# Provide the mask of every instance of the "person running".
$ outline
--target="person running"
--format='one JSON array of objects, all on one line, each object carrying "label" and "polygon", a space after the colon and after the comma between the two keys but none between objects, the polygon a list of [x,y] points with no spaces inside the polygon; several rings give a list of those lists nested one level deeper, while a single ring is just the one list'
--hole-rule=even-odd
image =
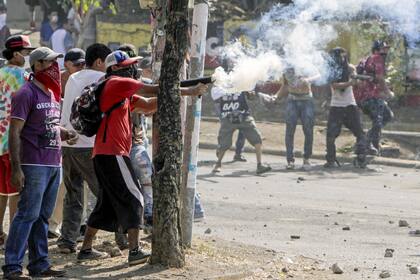
[{"label": "person running", "polygon": [[[57,241],[57,245],[60,253],[67,254],[76,252],[77,239],[80,235],[80,229],[82,221],[84,201],[84,182],[86,182],[91,192],[97,197],[99,193],[99,184],[95,174],[93,162],[91,158],[95,140],[95,137],[87,137],[79,134],[78,143],[72,146],[63,144],[63,177],[66,193],[64,197],[63,212],[63,220],[61,230],[61,236]],[[86,64],[86,68],[70,76],[66,86],[66,93],[64,97],[61,121],[61,125],[66,128],[71,129],[70,116],[73,102],[77,97],[81,95],[84,88],[103,79],[106,71],[105,59],[112,52],[108,47],[102,44],[94,44],[87,49],[85,60]]]},{"label": "person running", "polygon": [[339,166],[336,156],[336,152],[335,139],[339,136],[343,125],[349,129],[356,138],[355,152],[357,156],[355,161],[355,165],[361,168],[366,168],[366,137],[362,127],[361,118],[353,93],[353,85],[358,82],[351,77],[355,74],[355,67],[349,63],[347,51],[342,48],[338,47],[330,50],[331,68],[330,82],[332,94],[331,103],[327,126],[326,147],[327,145],[326,163],[324,167],[329,168]]},{"label": "person running", "polygon": [[12,98],[9,144],[11,163],[11,181],[20,194],[17,212],[10,226],[5,252],[5,264],[3,270],[5,279],[32,279],[22,274],[22,266],[26,249],[29,249],[29,259],[28,270],[31,277],[59,277],[65,275],[65,271],[53,269],[48,258],[48,221],[53,211],[60,182],[61,160],[61,141],[67,141],[74,144],[77,140],[77,134],[59,126],[60,116],[60,97],[61,93],[60,74],[57,59],[64,55],[55,53],[50,48],[42,47],[33,51],[30,55],[30,63],[33,73],[33,79],[21,87]]},{"label": "person running", "polygon": [[372,79],[364,81],[355,87],[356,100],[362,110],[372,121],[372,128],[367,132],[368,146],[368,153],[372,155],[379,155],[380,151],[380,141],[383,127],[393,119],[393,113],[386,101],[386,100],[394,97],[394,93],[389,89],[385,80],[386,72],[386,58],[390,47],[383,41],[377,40],[373,42],[372,51],[372,55],[359,64],[357,68],[358,74],[364,74],[372,77]]},{"label": "person running", "polygon": [[295,169],[294,144],[294,135],[299,118],[301,121],[305,138],[304,145],[303,164],[302,168],[305,170],[310,170],[311,166],[310,159],[312,155],[313,145],[313,131],[315,120],[315,116],[313,96],[311,88],[311,83],[320,77],[318,75],[311,78],[307,78],[297,74],[292,66],[286,69],[286,70],[283,76],[283,83],[274,100],[287,96],[286,117],[286,133],[285,138],[287,154],[287,169]]},{"label": "person running", "polygon": [[[105,63],[107,72],[105,84],[100,96],[100,108],[103,113],[114,107],[111,113],[103,119],[96,136],[93,154],[94,168],[100,185],[97,203],[88,220],[88,225],[82,247],[78,255],[79,261],[102,258],[107,255],[97,251],[92,248],[94,237],[99,229],[112,232],[128,232],[129,251],[128,260],[129,265],[137,265],[147,261],[150,254],[139,248],[139,231],[143,218],[144,200],[140,186],[134,172],[129,155],[131,150],[132,142],[131,111],[144,105],[144,97],[156,97],[159,89],[158,85],[148,85],[136,80],[137,76],[137,67],[132,66],[138,63],[139,57],[130,58],[125,52],[116,51],[107,56]],[[194,87],[181,89],[181,94],[197,96],[204,94],[207,86],[199,85]]]},{"label": "person running", "polygon": [[8,143],[12,96],[21,88],[28,79],[29,75],[25,70],[25,64],[28,60],[29,65],[29,55],[33,48],[28,36],[10,36],[6,41],[3,56],[7,61],[7,65],[0,69],[0,247],[4,246],[7,235],[4,231],[3,227],[4,217],[8,201],[9,203],[9,217],[11,222],[16,212],[19,194],[15,186],[11,185],[11,166],[9,156],[9,141]]},{"label": "person running", "polygon": [[262,164],[262,140],[261,135],[256,126],[254,118],[251,115],[247,100],[248,92],[232,93],[225,89],[224,88],[215,86],[211,89],[211,94],[213,101],[219,104],[220,116],[221,116],[220,127],[218,135],[218,147],[216,152],[217,158],[217,162],[213,169],[213,173],[217,173],[221,172],[222,162],[225,152],[232,146],[232,135],[236,130],[240,130],[245,136],[249,143],[254,146],[256,151],[257,165],[256,174],[262,174],[271,170],[271,167]]}]

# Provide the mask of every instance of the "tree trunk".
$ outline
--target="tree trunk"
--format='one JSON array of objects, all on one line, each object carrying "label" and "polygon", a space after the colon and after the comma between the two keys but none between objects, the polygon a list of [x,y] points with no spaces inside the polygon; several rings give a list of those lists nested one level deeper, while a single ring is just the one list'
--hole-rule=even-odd
[{"label": "tree trunk", "polygon": [[155,175],[153,180],[154,196],[152,251],[151,263],[171,267],[182,267],[185,263],[185,257],[181,242],[180,207],[180,184],[182,145],[182,140],[180,110],[180,97],[179,82],[180,73],[187,49],[188,39],[187,33],[188,29],[188,0],[168,1],[168,14],[165,28],[166,32],[166,41],[160,77],[160,91],[158,95],[158,109],[159,149],[154,161]]}]

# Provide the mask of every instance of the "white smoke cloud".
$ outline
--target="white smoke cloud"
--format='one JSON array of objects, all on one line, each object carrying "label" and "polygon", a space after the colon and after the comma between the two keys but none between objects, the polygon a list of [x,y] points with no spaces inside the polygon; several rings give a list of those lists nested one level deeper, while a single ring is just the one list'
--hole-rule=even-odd
[{"label": "white smoke cloud", "polygon": [[329,70],[325,50],[326,45],[338,36],[333,24],[339,23],[345,26],[347,22],[368,17],[387,22],[391,32],[397,32],[405,37],[409,45],[420,41],[420,0],[295,0],[294,4],[286,6],[282,5],[276,5],[267,13],[263,15],[257,24],[256,28],[247,34],[254,40],[255,46],[246,48],[237,42],[230,44],[223,49],[222,56],[229,59],[235,65],[230,73],[224,73],[223,69],[217,69],[215,76],[216,84],[223,86],[228,86],[236,90],[252,90],[258,82],[279,79],[283,70],[289,66],[293,66],[298,75],[309,76],[319,73],[322,77],[326,77]]}]

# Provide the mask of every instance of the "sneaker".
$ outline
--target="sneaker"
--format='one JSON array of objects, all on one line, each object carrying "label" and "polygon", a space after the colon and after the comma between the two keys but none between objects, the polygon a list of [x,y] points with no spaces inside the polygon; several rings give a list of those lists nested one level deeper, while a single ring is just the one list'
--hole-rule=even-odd
[{"label": "sneaker", "polygon": [[195,212],[194,215],[194,222],[199,222],[203,221],[205,216],[204,213],[205,212]]},{"label": "sneaker", "polygon": [[269,166],[267,166],[260,164],[259,165],[258,163],[257,168],[256,174],[259,175],[270,171],[273,169]]},{"label": "sneaker", "polygon": [[56,239],[60,237],[61,236],[57,233],[52,231],[48,231],[48,239]]},{"label": "sneaker", "polygon": [[359,168],[363,169],[367,167],[367,161],[365,156],[363,155],[358,155],[354,160],[354,166]]},{"label": "sneaker", "polygon": [[379,150],[376,148],[371,144],[367,149],[367,153],[368,155],[377,156],[379,155]]},{"label": "sneaker", "polygon": [[71,254],[76,252],[76,248],[74,247],[62,244],[57,246],[58,248],[58,252],[62,254]]},{"label": "sneaker", "polygon": [[294,161],[288,161],[286,167],[287,170],[291,170],[295,169],[295,165]]},{"label": "sneaker", "polygon": [[310,162],[309,159],[305,159],[303,160],[303,164],[302,169],[306,171],[312,170],[311,169],[312,167]]},{"label": "sneaker", "polygon": [[129,266],[131,266],[146,263],[148,260],[150,256],[150,253],[145,252],[140,249],[137,247],[136,249],[130,250],[128,258],[128,262]]},{"label": "sneaker", "polygon": [[63,277],[66,275],[66,271],[64,270],[55,270],[50,267],[46,270],[42,272],[38,273],[33,273],[35,274],[30,273],[31,278],[32,277],[41,278],[48,278]]},{"label": "sneaker", "polygon": [[31,280],[32,278],[28,276],[24,276],[22,272],[13,272],[11,273],[3,276],[3,279],[14,280]]},{"label": "sneaker", "polygon": [[333,168],[340,167],[340,165],[338,161],[336,160],[334,161],[328,161],[324,164],[324,168]]},{"label": "sneaker", "polygon": [[85,249],[80,251],[77,256],[77,260],[80,262],[84,261],[95,260],[103,259],[108,257],[108,255],[107,253],[98,251],[92,248],[90,249]]},{"label": "sneaker", "polygon": [[239,154],[240,155],[235,155],[233,159],[233,161],[246,162],[247,162],[247,160],[243,155]]},{"label": "sneaker", "polygon": [[213,173],[220,173],[221,171],[221,164],[220,163],[216,163],[216,164],[213,169],[212,172]]}]

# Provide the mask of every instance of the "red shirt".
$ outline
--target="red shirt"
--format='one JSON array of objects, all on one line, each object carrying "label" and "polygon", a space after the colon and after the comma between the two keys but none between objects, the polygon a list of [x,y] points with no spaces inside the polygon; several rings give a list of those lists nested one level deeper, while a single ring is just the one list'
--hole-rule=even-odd
[{"label": "red shirt", "polygon": [[[358,96],[357,101],[362,102],[368,99],[374,98],[377,99],[381,98],[380,93],[381,95],[381,90],[379,85],[377,81],[362,81],[359,85],[354,87],[355,96]],[[383,57],[379,54],[374,54],[369,57],[366,63],[365,67],[367,74],[373,75],[376,77],[381,76],[385,76],[386,72],[385,65],[385,61]]]},{"label": "red shirt", "polygon": [[[109,116],[103,119],[97,134],[93,151],[93,158],[97,155],[120,155],[128,157],[131,149],[132,141],[132,134],[130,114],[130,104],[138,100],[134,94],[143,87],[143,83],[130,78],[125,78],[113,76],[106,84],[100,98],[100,108],[102,112],[108,111],[112,106],[125,99],[127,99],[125,103],[111,112]],[[107,122],[106,138],[104,143],[103,139],[106,122]]]}]

